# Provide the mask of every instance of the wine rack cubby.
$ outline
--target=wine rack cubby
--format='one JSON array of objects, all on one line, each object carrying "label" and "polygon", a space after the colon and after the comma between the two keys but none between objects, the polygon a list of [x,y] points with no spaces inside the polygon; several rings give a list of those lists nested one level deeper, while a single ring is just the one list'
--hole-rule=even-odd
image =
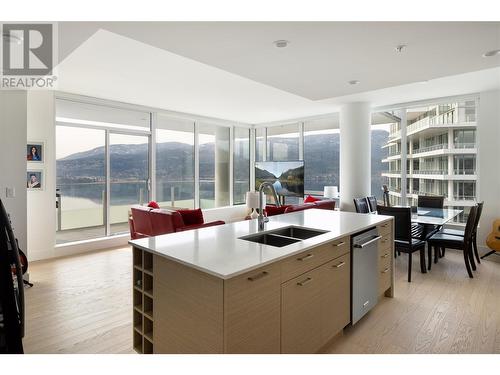
[{"label": "wine rack cubby", "polygon": [[142,354],[150,354],[154,353],[154,349],[153,312],[154,308],[153,299],[154,288],[153,281],[153,254],[134,247],[133,251],[133,346],[135,351]]}]

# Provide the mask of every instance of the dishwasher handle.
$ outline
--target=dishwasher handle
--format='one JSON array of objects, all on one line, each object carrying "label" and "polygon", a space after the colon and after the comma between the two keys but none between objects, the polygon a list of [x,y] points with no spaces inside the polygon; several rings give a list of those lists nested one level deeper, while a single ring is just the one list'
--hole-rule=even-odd
[{"label": "dishwasher handle", "polygon": [[366,242],[362,243],[355,243],[354,246],[356,248],[363,248],[381,239],[383,237],[381,236],[377,236],[371,239]]}]

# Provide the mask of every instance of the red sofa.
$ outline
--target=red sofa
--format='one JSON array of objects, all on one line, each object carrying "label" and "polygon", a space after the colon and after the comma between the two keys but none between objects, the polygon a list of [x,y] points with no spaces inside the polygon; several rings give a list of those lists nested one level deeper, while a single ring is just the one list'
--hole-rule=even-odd
[{"label": "red sofa", "polygon": [[[187,218],[196,223],[188,222],[187,224],[181,213],[173,210],[159,209],[154,209],[149,207],[139,206],[135,206],[131,208],[132,216],[129,220],[130,233],[132,239],[136,239],[170,233],[183,231],[225,224],[225,221],[216,221],[205,223],[201,211],[193,210],[189,210]],[[186,211],[180,211],[183,213]]]},{"label": "red sofa", "polygon": [[272,216],[287,213],[305,210],[315,208],[319,209],[334,210],[335,206],[335,200],[320,200],[310,203],[305,203],[294,205],[284,205],[279,207],[267,205],[265,209],[267,216]]}]

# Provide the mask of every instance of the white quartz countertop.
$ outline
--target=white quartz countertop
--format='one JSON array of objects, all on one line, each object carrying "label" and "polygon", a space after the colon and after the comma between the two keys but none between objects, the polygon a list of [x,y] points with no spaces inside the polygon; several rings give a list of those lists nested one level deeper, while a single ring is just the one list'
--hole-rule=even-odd
[{"label": "white quartz countertop", "polygon": [[329,231],[328,232],[284,247],[277,247],[256,243],[238,238],[259,232],[257,220],[248,220],[216,226],[129,241],[131,245],[212,275],[224,279],[229,279],[233,277],[304,251],[336,239],[359,232],[379,224],[392,220],[392,216],[387,216],[315,209],[302,211],[270,217],[269,222],[265,224],[265,231],[271,230],[292,225]]}]

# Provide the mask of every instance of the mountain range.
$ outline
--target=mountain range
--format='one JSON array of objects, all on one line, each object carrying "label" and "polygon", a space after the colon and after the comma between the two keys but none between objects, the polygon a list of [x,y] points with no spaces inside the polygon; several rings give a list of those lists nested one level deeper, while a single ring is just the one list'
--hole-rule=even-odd
[{"label": "mountain range", "polygon": [[[333,134],[304,135],[305,185],[306,190],[313,190],[322,191],[325,185],[339,185],[339,161],[340,139],[339,133]],[[103,181],[105,177],[104,147],[99,147],[88,151],[79,152],[57,160],[57,180],[58,184],[81,182]],[[167,179],[177,181],[192,179],[194,174],[194,158],[193,145],[176,142],[157,143],[156,156],[157,166],[156,171],[158,179]],[[148,163],[147,150],[147,144],[110,145],[110,173],[112,178],[128,180],[147,178]],[[378,192],[384,180],[380,175],[387,167],[380,161],[387,156],[386,149],[381,148],[387,141],[388,132],[375,129],[372,133],[372,191]],[[214,153],[214,143],[206,143],[199,146],[200,166],[200,179],[213,179],[215,174]],[[286,145],[287,152],[291,155],[298,154],[298,143],[296,139],[290,138],[270,138],[268,149],[273,151],[275,143],[281,143],[280,150]],[[248,159],[235,160],[234,179],[248,179]]]}]

